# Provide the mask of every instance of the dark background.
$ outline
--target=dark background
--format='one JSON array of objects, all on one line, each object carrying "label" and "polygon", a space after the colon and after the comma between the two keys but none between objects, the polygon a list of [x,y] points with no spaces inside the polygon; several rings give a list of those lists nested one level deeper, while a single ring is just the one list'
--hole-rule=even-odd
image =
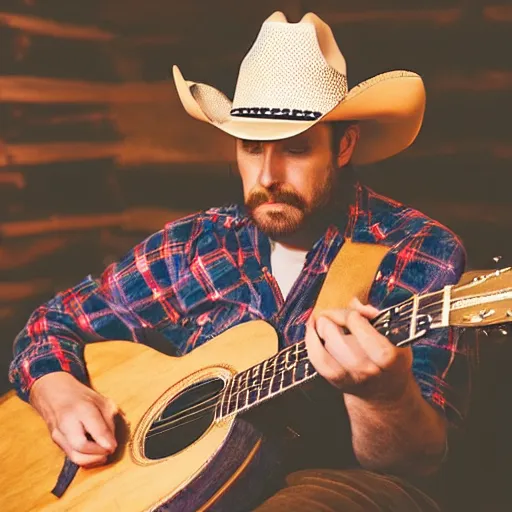
[{"label": "dark background", "polygon": [[[422,2],[406,0],[342,2],[338,0],[239,1],[113,0],[71,2],[67,0],[1,0],[0,15],[0,392],[8,390],[7,373],[13,339],[36,306],[89,273],[96,274],[143,238],[184,213],[232,200],[240,195],[236,174],[230,171],[234,143],[217,130],[189,118],[179,103],[169,72],[176,62],[187,79],[210,83],[232,97],[240,61],[251,46],[264,19],[279,8],[294,22],[311,10],[330,24],[347,61],[350,86],[392,68],[414,70],[423,76],[427,90],[427,111],[423,128],[415,144],[401,155],[359,170],[362,180],[379,192],[423,210],[458,233],[468,250],[468,268],[495,268],[494,257],[501,257],[498,266],[511,264],[511,175],[512,6],[501,0],[434,0]],[[512,451],[508,439],[512,425],[509,409],[511,338],[492,336],[481,340],[470,420],[449,468],[451,510],[509,510],[509,480]]]}]

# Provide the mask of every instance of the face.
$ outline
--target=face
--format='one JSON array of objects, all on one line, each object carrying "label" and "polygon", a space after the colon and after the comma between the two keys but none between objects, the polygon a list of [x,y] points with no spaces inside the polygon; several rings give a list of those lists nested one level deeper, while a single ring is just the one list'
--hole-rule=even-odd
[{"label": "face", "polygon": [[318,123],[308,130],[292,138],[268,142],[237,140],[237,161],[243,185],[245,203],[251,216],[258,227],[272,238],[293,234],[299,230],[311,216],[320,210],[328,203],[336,170],[333,161],[330,127],[323,123]]}]

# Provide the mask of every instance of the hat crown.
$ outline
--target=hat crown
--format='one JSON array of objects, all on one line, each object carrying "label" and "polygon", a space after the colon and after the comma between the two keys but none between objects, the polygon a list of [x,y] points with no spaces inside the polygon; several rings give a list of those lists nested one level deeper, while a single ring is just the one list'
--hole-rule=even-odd
[{"label": "hat crown", "polygon": [[[269,108],[311,111],[326,113],[340,102],[347,93],[347,85],[345,61],[337,48],[337,69],[330,65],[322,52],[317,33],[317,27],[312,23],[304,21],[293,23],[266,20],[262,26],[256,40],[241,64],[233,101],[233,109],[256,108]],[[336,45],[330,29],[323,37],[330,38],[327,43]]]}]

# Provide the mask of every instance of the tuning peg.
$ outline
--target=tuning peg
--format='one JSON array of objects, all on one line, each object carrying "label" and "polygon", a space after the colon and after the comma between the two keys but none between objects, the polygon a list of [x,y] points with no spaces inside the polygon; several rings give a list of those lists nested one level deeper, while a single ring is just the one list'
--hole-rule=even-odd
[{"label": "tuning peg", "polygon": [[504,335],[502,336],[506,336],[508,335],[508,331],[505,329],[499,329],[500,334]]},{"label": "tuning peg", "polygon": [[502,256],[496,256],[492,258],[495,263],[498,264],[498,263],[502,258]]}]

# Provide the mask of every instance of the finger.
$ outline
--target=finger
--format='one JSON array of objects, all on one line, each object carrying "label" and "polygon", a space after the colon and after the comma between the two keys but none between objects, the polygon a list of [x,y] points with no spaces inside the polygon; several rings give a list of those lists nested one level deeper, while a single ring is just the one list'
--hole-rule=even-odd
[{"label": "finger", "polygon": [[399,355],[398,350],[386,337],[382,335],[372,326],[368,320],[355,310],[351,310],[347,315],[346,320],[346,324],[351,333],[357,338],[360,344],[364,349],[370,360],[382,370],[388,369],[394,365]]},{"label": "finger", "polygon": [[[115,449],[117,445],[115,437],[115,428],[113,416],[109,416],[110,412],[103,413],[98,407],[91,407],[85,415],[81,419],[84,428],[90,435],[96,443],[109,452],[112,453]],[[109,419],[105,418],[106,415]]]},{"label": "finger", "polygon": [[[331,309],[323,311],[317,316],[315,326],[316,331],[322,323],[318,324],[318,322],[321,318],[328,319],[337,326],[339,333],[349,335],[347,334],[351,334],[347,325],[347,319],[349,314],[351,310],[347,309]],[[329,329],[333,327],[328,324],[323,324],[323,325]],[[319,335],[323,339],[325,339],[325,332]]]},{"label": "finger", "polygon": [[76,454],[81,453],[84,455],[91,455],[101,457],[105,457],[105,450],[96,444],[91,442],[92,447],[86,447],[87,452],[80,452],[74,449],[64,433],[59,430],[58,428],[54,428],[51,433],[52,438],[56,445],[69,457],[74,453]]},{"label": "finger", "polygon": [[316,322],[322,317],[326,317],[329,318],[336,324],[341,327],[346,327],[346,320],[349,310],[340,308],[338,309],[329,309],[323,310],[318,314],[314,320],[312,318],[312,325],[316,330],[317,328]]},{"label": "finger", "polygon": [[103,464],[107,461],[107,456],[103,453],[91,454],[78,452],[72,448],[65,435],[57,428],[56,428],[51,431],[51,436],[56,445],[59,446],[70,460],[80,466],[87,467],[91,467]]},{"label": "finger", "polygon": [[364,317],[371,319],[375,318],[380,312],[378,309],[369,304],[363,305],[357,297],[353,297],[349,303],[349,308],[354,309],[360,313]]},{"label": "finger", "polygon": [[82,462],[81,466],[87,469],[91,469],[97,467],[105,465],[108,461],[108,457],[107,456],[103,456],[103,457],[96,459],[98,460],[84,461]]},{"label": "finger", "polygon": [[80,453],[81,452],[72,451],[71,453],[67,454],[69,459],[76,464],[82,467],[90,468],[99,466],[105,464],[107,461],[107,455],[91,455]]},{"label": "finger", "polygon": [[368,356],[364,348],[356,337],[350,334],[345,334],[341,331],[341,327],[328,317],[322,316],[317,321],[318,331],[324,342],[325,350],[335,359],[337,363],[345,368],[352,376],[355,381],[360,380],[362,375],[374,374],[378,369]]},{"label": "finger", "polygon": [[343,379],[345,372],[343,368],[337,362],[327,351],[324,347],[314,327],[313,323],[311,323],[306,330],[305,341],[309,360],[317,372],[328,381],[337,386]]},{"label": "finger", "polygon": [[85,454],[93,455],[104,455],[108,452],[106,449],[97,443],[88,439],[86,435],[87,432],[84,427],[78,416],[75,416],[60,422],[58,426],[58,429],[65,438],[66,445],[68,448],[64,451],[74,451]]},{"label": "finger", "polygon": [[111,433],[115,436],[115,419],[116,415],[121,414],[121,412],[118,407],[116,403],[112,400],[107,398],[100,407],[100,411]]}]

